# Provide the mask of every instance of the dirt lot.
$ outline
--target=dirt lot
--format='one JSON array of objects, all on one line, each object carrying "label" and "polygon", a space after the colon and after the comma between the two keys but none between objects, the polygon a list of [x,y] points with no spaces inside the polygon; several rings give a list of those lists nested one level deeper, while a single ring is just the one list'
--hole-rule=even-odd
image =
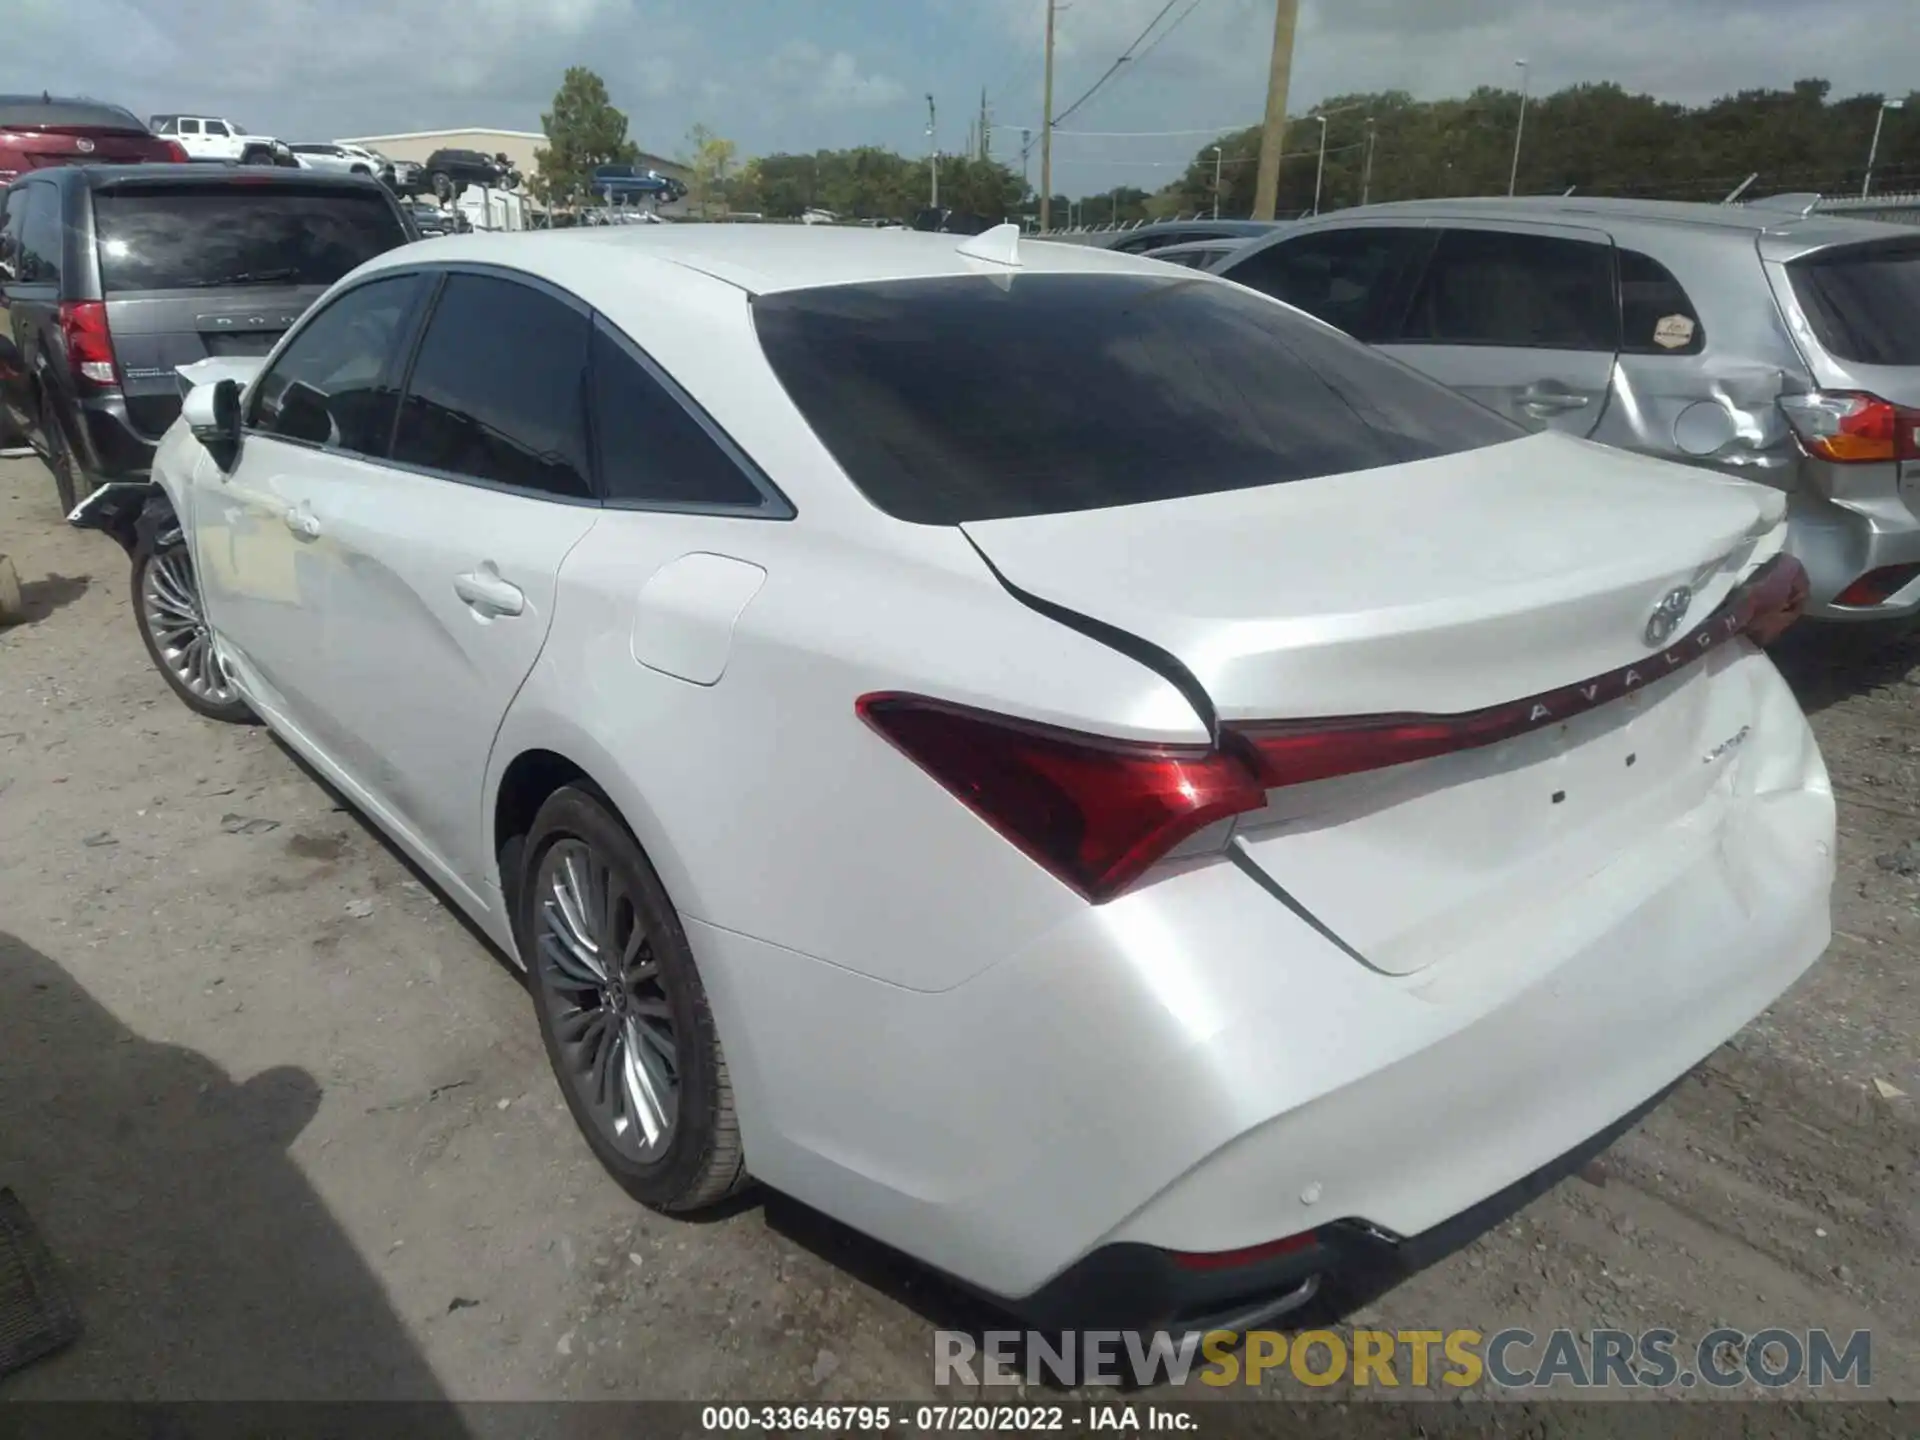
[{"label": "dirt lot", "polygon": [[[37,461],[0,461],[0,546],[18,566],[34,619],[0,633],[0,1183],[15,1187],[66,1267],[89,1331],[79,1346],[0,1385],[6,1397],[908,1398],[931,1392],[932,1329],[965,1308],[915,1269],[776,1198],[697,1224],[639,1210],[594,1166],[549,1079],[525,996],[511,973],[384,845],[261,729],[227,729],[193,717],[151,672],[128,613],[126,559],[108,539],[67,529]],[[1472,1245],[1349,1317],[1399,1328],[1608,1326],[1872,1328],[1876,1392],[1920,1397],[1920,723],[1920,648],[1894,663],[1847,673],[1791,656],[1842,799],[1836,942],[1826,961],[1605,1157]]]}]

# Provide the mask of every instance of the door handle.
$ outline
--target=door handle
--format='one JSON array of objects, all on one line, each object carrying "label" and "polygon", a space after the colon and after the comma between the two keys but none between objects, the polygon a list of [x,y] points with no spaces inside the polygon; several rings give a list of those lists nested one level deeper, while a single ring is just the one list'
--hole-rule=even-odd
[{"label": "door handle", "polygon": [[1593,397],[1589,394],[1572,391],[1550,382],[1530,385],[1519,392],[1519,404],[1530,412],[1545,415],[1562,413],[1585,408],[1592,403]]},{"label": "door handle", "polygon": [[456,596],[484,618],[521,615],[525,608],[525,595],[519,588],[487,567],[479,571],[460,575],[453,581]]},{"label": "door handle", "polygon": [[284,514],[284,521],[288,529],[299,538],[310,540],[318,538],[322,532],[320,521],[303,502],[301,504],[287,509]]}]

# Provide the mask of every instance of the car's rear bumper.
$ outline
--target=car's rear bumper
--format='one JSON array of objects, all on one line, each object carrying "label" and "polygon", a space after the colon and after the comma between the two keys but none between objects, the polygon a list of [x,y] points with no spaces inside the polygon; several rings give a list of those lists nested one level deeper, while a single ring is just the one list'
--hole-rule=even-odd
[{"label": "car's rear bumper", "polygon": [[[1738,667],[1758,698],[1737,781],[1623,859],[1522,917],[1488,917],[1497,940],[1407,976],[1378,974],[1313,930],[1231,864],[1202,862],[1076,918],[965,983],[942,993],[909,992],[695,919],[687,924],[727,1050],[750,1168],[766,1182],[1019,1308],[1055,1312],[1048,1287],[1080,1267],[1132,1256],[1119,1290],[1177,1312],[1250,1297],[1153,1290],[1151,1252],[1222,1254],[1337,1225],[1415,1237],[1497,1195],[1656,1095],[1775,999],[1827,946],[1835,813],[1825,770],[1799,708],[1768,660],[1750,653]],[[1265,1300],[1281,1302],[1301,1277],[1299,1260],[1254,1277]],[[1117,1310],[1111,1273],[1091,1293]]]},{"label": "car's rear bumper", "polygon": [[78,427],[74,437],[76,458],[92,487],[112,481],[138,480],[147,477],[158,442],[144,437],[131,423],[124,398],[118,395],[84,398],[77,409]]},{"label": "car's rear bumper", "polygon": [[[1790,498],[1789,549],[1800,559],[1809,573],[1810,597],[1805,613],[1811,619],[1841,623],[1866,623],[1908,620],[1920,615],[1920,571],[1906,577],[1905,567],[1920,566],[1920,521],[1889,480],[1887,493],[1875,501],[1840,505],[1801,490]],[[1848,588],[1864,577],[1891,573],[1898,582],[1897,587],[1868,603],[1836,604]]]}]

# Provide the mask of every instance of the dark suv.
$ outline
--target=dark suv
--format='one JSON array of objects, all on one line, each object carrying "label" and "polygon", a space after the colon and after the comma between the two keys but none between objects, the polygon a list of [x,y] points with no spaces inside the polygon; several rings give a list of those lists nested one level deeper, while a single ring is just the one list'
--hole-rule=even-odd
[{"label": "dark suv", "polygon": [[434,151],[425,163],[430,190],[441,200],[452,200],[468,186],[513,189],[521,178],[503,155],[490,156],[475,150],[446,148]]},{"label": "dark suv", "polygon": [[263,356],[301,313],[335,281],[367,259],[412,239],[413,232],[390,193],[371,179],[272,169],[218,170],[202,165],[65,167],[28,173],[5,190],[0,218],[0,297],[6,324],[0,335],[0,388],[6,410],[51,468],[64,511],[105,481],[142,478],[159,439],[179,412],[181,393],[176,367],[211,356]]}]

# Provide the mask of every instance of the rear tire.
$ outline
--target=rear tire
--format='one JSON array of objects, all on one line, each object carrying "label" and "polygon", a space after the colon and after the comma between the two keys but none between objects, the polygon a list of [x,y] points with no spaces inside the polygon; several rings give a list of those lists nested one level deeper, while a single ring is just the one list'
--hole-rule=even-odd
[{"label": "rear tire", "polygon": [[725,1059],[709,1004],[683,928],[658,876],[628,831],[600,798],[582,786],[567,786],[551,795],[535,817],[516,876],[503,877],[516,889],[516,933],[543,1042],[568,1108],[602,1166],[637,1200],[660,1211],[683,1212],[711,1207],[749,1185]]},{"label": "rear tire", "polygon": [[429,178],[429,186],[433,194],[443,202],[450,202],[456,197],[456,187],[450,175],[442,171],[434,171]]},{"label": "rear tire", "polygon": [[55,400],[50,393],[42,397],[41,412],[42,437],[46,448],[45,460],[52,474],[63,517],[70,515],[78,503],[76,462],[64,427],[60,421]]},{"label": "rear tire", "polygon": [[130,586],[137,627],[152,662],[178,698],[198,715],[225,723],[250,723],[255,717],[237,691],[216,653],[187,548],[182,538],[165,545],[143,540],[135,549]]}]

